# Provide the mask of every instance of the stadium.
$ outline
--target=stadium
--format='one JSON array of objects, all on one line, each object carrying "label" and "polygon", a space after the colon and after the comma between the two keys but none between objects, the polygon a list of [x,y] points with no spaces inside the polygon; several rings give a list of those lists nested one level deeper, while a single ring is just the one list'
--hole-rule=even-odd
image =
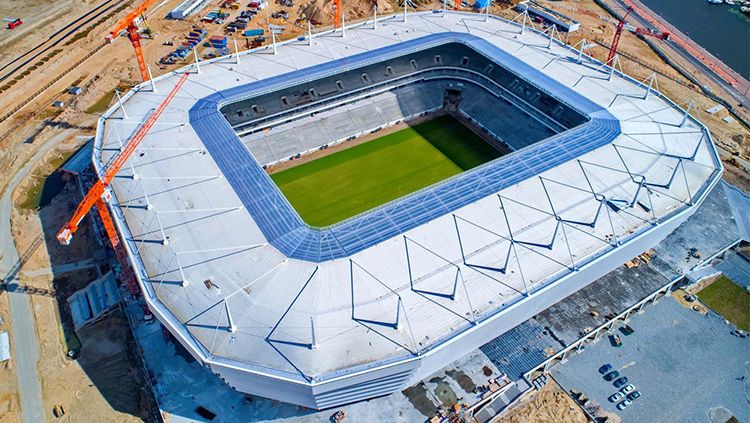
[{"label": "stadium", "polygon": [[396,392],[428,376],[574,292],[657,243],[690,216],[720,177],[722,168],[708,131],[684,109],[663,96],[653,80],[637,81],[542,32],[492,16],[455,12],[417,12],[390,16],[191,65],[134,88],[99,120],[93,159],[100,173],[186,71],[191,74],[111,187],[115,198],[109,203],[149,308],[190,354],[236,390],[316,409],[323,409]]}]

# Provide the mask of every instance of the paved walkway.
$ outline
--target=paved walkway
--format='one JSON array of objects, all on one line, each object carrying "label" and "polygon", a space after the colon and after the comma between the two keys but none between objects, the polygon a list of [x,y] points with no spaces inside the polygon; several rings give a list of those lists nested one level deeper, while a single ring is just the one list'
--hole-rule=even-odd
[{"label": "paved walkway", "polygon": [[39,358],[39,349],[35,325],[35,320],[29,295],[14,289],[18,284],[18,277],[19,257],[11,233],[12,193],[33,167],[45,154],[75,131],[71,129],[63,132],[47,141],[13,178],[0,199],[0,234],[4,234],[0,238],[0,275],[3,279],[9,299],[12,330],[12,359],[15,360],[22,415],[24,423],[32,423],[43,422],[45,413],[42,402],[42,396],[40,379],[37,372],[37,362]]}]

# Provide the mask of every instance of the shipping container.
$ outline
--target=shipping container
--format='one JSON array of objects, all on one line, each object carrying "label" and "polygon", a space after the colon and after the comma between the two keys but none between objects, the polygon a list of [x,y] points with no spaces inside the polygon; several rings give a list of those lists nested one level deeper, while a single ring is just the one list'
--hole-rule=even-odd
[{"label": "shipping container", "polygon": [[262,29],[252,29],[244,31],[244,36],[247,37],[252,37],[261,36],[264,34],[264,30]]}]

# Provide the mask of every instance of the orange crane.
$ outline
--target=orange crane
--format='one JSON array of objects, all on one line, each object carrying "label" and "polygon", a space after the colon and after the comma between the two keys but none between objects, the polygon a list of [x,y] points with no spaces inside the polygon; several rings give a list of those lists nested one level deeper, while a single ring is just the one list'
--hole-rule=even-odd
[{"label": "orange crane", "polygon": [[144,81],[150,80],[145,61],[143,57],[141,45],[140,41],[141,37],[136,26],[134,21],[158,0],[144,0],[141,4],[130,12],[117,23],[106,37],[107,42],[112,43],[122,30],[127,30],[128,38],[133,46],[141,75]]},{"label": "orange crane", "polygon": [[333,7],[332,5],[334,15],[333,20],[333,24],[334,28],[338,28],[341,24],[341,0],[333,0]]},{"label": "orange crane", "polygon": [[64,245],[69,245],[73,235],[78,229],[80,222],[95,205],[105,230],[114,250],[121,267],[122,277],[133,295],[138,292],[137,285],[128,262],[126,252],[122,245],[106,203],[111,199],[110,183],[121,169],[144,138],[179,90],[187,78],[189,73],[184,73],[165,99],[151,112],[146,120],[112,163],[101,178],[94,183],[78,206],[70,220],[64,225],[57,235],[58,241]]}]

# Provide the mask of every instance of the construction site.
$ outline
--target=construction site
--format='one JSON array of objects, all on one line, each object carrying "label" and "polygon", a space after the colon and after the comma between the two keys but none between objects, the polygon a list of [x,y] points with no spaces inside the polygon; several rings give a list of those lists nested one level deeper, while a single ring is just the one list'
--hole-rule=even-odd
[{"label": "construction site", "polygon": [[[742,245],[742,217],[732,217],[732,228],[672,263],[662,247],[672,232],[707,219],[700,211],[750,194],[750,84],[635,0],[493,2],[279,1],[35,1],[0,5],[5,20],[0,38],[0,184],[2,191],[0,331],[10,337],[10,355],[0,363],[0,421],[278,421],[491,421],[570,421],[590,421],[598,412],[619,420],[616,410],[588,407],[576,392],[578,382],[562,371],[560,384],[531,371],[566,351],[569,341],[546,347],[537,362],[511,359],[517,332],[564,301],[599,288],[611,275],[701,263]],[[210,400],[211,393],[227,399],[221,406]],[[643,296],[658,287],[643,282]],[[474,141],[453,146],[450,138]],[[615,307],[632,307],[624,298]]]}]

